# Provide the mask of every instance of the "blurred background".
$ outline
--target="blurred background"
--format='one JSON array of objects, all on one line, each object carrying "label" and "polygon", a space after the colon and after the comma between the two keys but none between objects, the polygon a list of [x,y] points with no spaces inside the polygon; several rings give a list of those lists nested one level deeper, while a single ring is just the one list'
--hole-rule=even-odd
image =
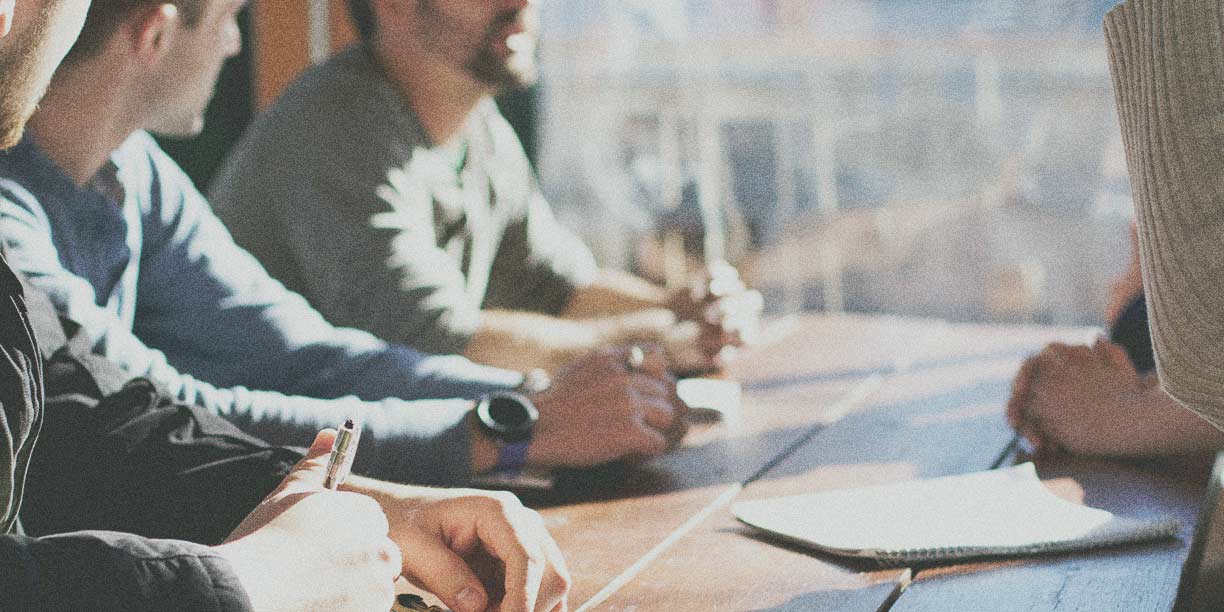
[{"label": "blurred background", "polygon": [[[726,258],[765,294],[770,312],[835,311],[896,313],[969,321],[1100,324],[1109,281],[1127,264],[1130,196],[1100,25],[1113,0],[945,0],[539,0],[543,16],[540,84],[498,101],[520,133],[558,216],[587,237],[601,261],[673,283],[707,258]],[[205,132],[193,142],[165,144],[202,186],[208,183],[218,163],[255,112],[307,65],[353,40],[342,0],[256,0],[242,20],[248,47],[228,65]]]}]

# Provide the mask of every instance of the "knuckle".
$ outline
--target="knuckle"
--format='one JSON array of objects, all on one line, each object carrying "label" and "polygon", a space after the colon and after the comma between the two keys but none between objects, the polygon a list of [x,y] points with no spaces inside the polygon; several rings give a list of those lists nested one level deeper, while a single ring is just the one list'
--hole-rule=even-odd
[{"label": "knuckle", "polygon": [[546,533],[547,531],[543,517],[537,511],[523,507],[519,512],[519,514],[525,522],[534,528]]},{"label": "knuckle", "polygon": [[496,510],[502,514],[508,514],[521,511],[523,507],[518,497],[512,493],[505,491],[496,491],[490,493],[488,498]]},{"label": "knuckle", "polygon": [[397,570],[402,566],[402,554],[398,547],[389,539],[384,538],[380,544],[377,551],[377,557],[380,562]]},{"label": "knuckle", "polygon": [[375,530],[379,533],[385,534],[389,528],[387,519],[378,503],[374,500],[366,496],[354,493],[341,493],[345,498],[349,508],[350,517],[359,517],[363,529]]}]

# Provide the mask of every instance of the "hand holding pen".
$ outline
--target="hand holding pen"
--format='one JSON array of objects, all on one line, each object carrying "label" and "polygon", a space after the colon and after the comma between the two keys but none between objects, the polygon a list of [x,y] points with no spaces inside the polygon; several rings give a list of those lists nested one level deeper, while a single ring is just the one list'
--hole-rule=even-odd
[{"label": "hand holding pen", "polygon": [[[338,432],[328,429],[319,433],[307,454],[272,493],[252,511],[223,544],[213,549],[229,563],[256,611],[271,612],[323,609],[336,612],[364,612],[390,609],[394,594],[393,583],[400,573],[402,564],[398,546],[390,538],[387,516],[375,500],[358,493],[327,491],[324,484],[332,470],[332,458],[345,458],[334,453]],[[337,487],[348,467],[337,462]],[[355,450],[352,438],[347,445],[349,458]]]}]

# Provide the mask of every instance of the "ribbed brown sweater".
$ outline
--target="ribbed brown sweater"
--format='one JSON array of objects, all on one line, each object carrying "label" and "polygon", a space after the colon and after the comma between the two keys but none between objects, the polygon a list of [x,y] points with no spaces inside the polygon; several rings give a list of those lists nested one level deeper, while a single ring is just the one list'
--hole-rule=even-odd
[{"label": "ribbed brown sweater", "polygon": [[1108,12],[1105,28],[1120,124],[1126,151],[1139,228],[1141,260],[1158,371],[1166,392],[1219,428],[1224,429],[1224,38],[1224,8],[1219,0],[1130,0]]}]

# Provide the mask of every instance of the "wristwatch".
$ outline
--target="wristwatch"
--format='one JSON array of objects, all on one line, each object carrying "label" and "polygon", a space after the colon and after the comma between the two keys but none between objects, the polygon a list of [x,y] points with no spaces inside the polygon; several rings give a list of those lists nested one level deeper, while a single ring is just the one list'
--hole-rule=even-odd
[{"label": "wristwatch", "polygon": [[526,396],[511,392],[496,392],[484,396],[479,400],[475,412],[478,425],[481,431],[492,439],[498,445],[498,457],[494,471],[500,474],[519,474],[526,463],[527,453],[535,426],[539,418],[538,410]]}]

